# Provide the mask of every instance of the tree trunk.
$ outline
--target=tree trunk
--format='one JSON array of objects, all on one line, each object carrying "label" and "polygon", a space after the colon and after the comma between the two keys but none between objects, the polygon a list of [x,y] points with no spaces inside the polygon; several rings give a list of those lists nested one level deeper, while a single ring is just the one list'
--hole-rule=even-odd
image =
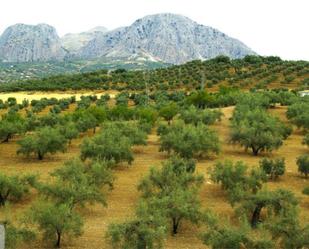
[{"label": "tree trunk", "polygon": [[4,140],[3,139],[2,143],[8,143],[10,138],[13,136],[10,134],[8,134]]},{"label": "tree trunk", "polygon": [[252,215],[251,221],[251,225],[254,229],[256,227],[260,219],[260,214],[263,207],[263,205],[261,204],[257,204],[257,206],[256,206],[254,211]]},{"label": "tree trunk", "polygon": [[4,206],[5,205],[5,201],[6,201],[4,197],[1,195],[0,196],[0,206]]},{"label": "tree trunk", "polygon": [[147,247],[147,246],[144,236],[140,235],[138,235],[137,249],[146,249]]},{"label": "tree trunk", "polygon": [[252,151],[254,156],[257,156],[259,152],[259,148],[254,148],[256,147],[252,146]]},{"label": "tree trunk", "polygon": [[59,248],[60,248],[61,242],[61,233],[57,231],[57,240],[56,247]]},{"label": "tree trunk", "polygon": [[93,134],[97,133],[96,132],[96,127],[94,127],[93,130]]},{"label": "tree trunk", "polygon": [[43,160],[43,156],[41,152],[38,152],[38,158],[39,160]]},{"label": "tree trunk", "polygon": [[177,234],[179,225],[180,219],[174,218],[172,218],[173,224],[173,229],[172,234],[173,236]]}]

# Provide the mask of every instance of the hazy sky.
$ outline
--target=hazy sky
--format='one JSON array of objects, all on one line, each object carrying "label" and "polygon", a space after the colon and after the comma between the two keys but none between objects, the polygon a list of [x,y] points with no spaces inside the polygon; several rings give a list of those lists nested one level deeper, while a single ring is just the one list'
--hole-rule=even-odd
[{"label": "hazy sky", "polygon": [[184,15],[202,24],[216,28],[230,36],[239,39],[258,53],[262,55],[277,55],[285,59],[302,59],[309,60],[309,0],[107,0],[0,0],[0,34],[7,26],[17,23],[35,24],[40,23],[47,23],[55,27],[60,35],[70,32],[81,32],[97,26],[104,26],[109,29],[129,25],[137,19],[146,15],[164,12],[169,12]]}]

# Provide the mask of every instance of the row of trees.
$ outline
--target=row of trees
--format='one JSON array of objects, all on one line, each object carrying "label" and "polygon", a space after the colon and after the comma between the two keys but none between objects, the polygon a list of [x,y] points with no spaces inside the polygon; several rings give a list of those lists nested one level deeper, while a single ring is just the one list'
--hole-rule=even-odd
[{"label": "row of trees", "polygon": [[[7,180],[2,182],[2,189],[7,189],[10,195],[5,192],[0,194],[1,197],[14,201],[19,200],[27,194],[30,188],[36,189],[39,193],[38,199],[33,204],[29,210],[25,215],[23,222],[27,224],[31,224],[33,229],[29,230],[25,230],[29,236],[20,236],[24,228],[16,228],[12,225],[7,225],[8,229],[14,229],[15,233],[8,233],[8,241],[14,237],[17,239],[27,239],[32,238],[38,231],[42,232],[46,241],[51,240],[57,247],[61,247],[61,242],[65,236],[80,236],[83,231],[83,218],[80,211],[89,204],[100,203],[104,206],[107,206],[106,197],[106,191],[112,189],[114,177],[111,170],[119,163],[126,162],[130,164],[133,160],[132,145],[145,145],[149,128],[135,121],[126,121],[124,122],[108,122],[103,125],[98,133],[91,138],[85,138],[82,143],[81,148],[80,159],[74,159],[67,162],[61,167],[51,173],[49,181],[41,182],[36,176],[26,176],[22,177],[2,175]],[[38,136],[40,134],[47,139],[40,141],[40,152],[44,143],[50,143],[49,139],[56,136],[50,132],[57,130],[51,127],[43,127],[44,132],[49,133],[49,136],[43,136],[42,130],[36,132],[34,136]],[[52,142],[54,148],[61,146]],[[27,141],[27,138],[20,141]]]}]

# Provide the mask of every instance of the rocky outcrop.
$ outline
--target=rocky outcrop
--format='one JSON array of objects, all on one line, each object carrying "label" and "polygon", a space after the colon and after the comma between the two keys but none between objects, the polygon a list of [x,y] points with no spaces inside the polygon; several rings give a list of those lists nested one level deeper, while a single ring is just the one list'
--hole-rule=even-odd
[{"label": "rocky outcrop", "polygon": [[63,47],[62,49],[61,41],[56,31],[52,26],[45,24],[33,25],[17,24],[7,28],[4,32],[0,38],[0,60],[7,62],[29,62],[40,61],[61,60],[65,57],[67,53]]}]

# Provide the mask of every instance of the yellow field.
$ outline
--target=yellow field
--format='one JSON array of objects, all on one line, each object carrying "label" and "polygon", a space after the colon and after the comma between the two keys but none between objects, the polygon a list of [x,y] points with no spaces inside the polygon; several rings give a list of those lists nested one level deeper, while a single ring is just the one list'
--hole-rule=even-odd
[{"label": "yellow field", "polygon": [[67,91],[63,92],[59,91],[41,92],[0,92],[0,99],[5,100],[6,100],[10,97],[15,97],[17,101],[17,103],[21,103],[24,99],[30,100],[28,101],[35,100],[39,100],[42,98],[57,98],[55,99],[68,98],[75,95],[77,101],[81,99],[79,98],[83,95],[96,95],[99,97],[104,94],[109,94],[111,98],[113,98],[117,92],[115,91],[101,91],[97,90],[99,91]]},{"label": "yellow field", "polygon": [[[159,148],[158,138],[153,130],[152,134],[148,136],[148,146],[139,146],[134,148],[135,155],[135,159],[131,167],[122,166],[114,171],[116,178],[114,188],[108,195],[108,207],[106,208],[99,205],[89,206],[82,212],[85,218],[84,234],[79,238],[70,240],[64,239],[63,248],[74,248],[101,249],[110,248],[104,237],[108,224],[119,221],[120,222],[130,218],[134,213],[135,206],[138,200],[139,194],[136,188],[139,181],[148,171],[150,166],[159,166],[161,162],[167,158],[166,154],[158,152]],[[217,130],[220,136],[222,147],[222,151],[220,155],[215,158],[199,161],[197,169],[200,173],[204,174],[206,179],[201,191],[201,198],[203,206],[211,208],[223,216],[233,216],[233,211],[227,201],[223,192],[219,186],[211,183],[207,174],[207,169],[217,160],[231,159],[234,160],[243,160],[251,166],[256,167],[262,156],[255,157],[250,154],[245,152],[242,148],[228,143],[229,129],[229,119],[233,111],[233,107],[222,108],[224,115],[221,122],[213,125],[213,129]],[[303,222],[309,222],[309,197],[302,195],[301,191],[309,182],[298,175],[295,158],[299,155],[309,151],[301,142],[303,135],[300,131],[294,130],[293,134],[285,141],[283,146],[279,150],[266,155],[272,157],[285,157],[286,161],[286,174],[276,182],[268,183],[268,188],[272,189],[280,187],[292,190],[300,200],[301,216]],[[16,151],[17,147],[16,143],[17,137],[9,143],[0,145],[0,170],[9,173],[17,173],[36,172],[40,174],[43,181],[47,177],[49,172],[61,165],[64,161],[79,155],[79,146],[83,137],[75,140],[64,155],[60,153],[50,157],[46,157],[42,162],[34,159],[27,159],[21,156],[16,156]],[[201,229],[190,224],[182,223],[178,235],[174,237],[169,236],[166,241],[166,248],[191,249],[208,248],[196,237]],[[33,199],[35,199],[35,193],[31,198],[20,204],[16,204],[12,205],[12,216],[20,214],[23,210],[27,208]],[[269,111],[285,120],[285,115],[286,107],[277,107]],[[48,248],[48,244],[39,240],[35,244],[27,245],[22,245],[21,248]],[[68,93],[69,97],[73,94]],[[15,98],[18,93],[14,94]]]}]

